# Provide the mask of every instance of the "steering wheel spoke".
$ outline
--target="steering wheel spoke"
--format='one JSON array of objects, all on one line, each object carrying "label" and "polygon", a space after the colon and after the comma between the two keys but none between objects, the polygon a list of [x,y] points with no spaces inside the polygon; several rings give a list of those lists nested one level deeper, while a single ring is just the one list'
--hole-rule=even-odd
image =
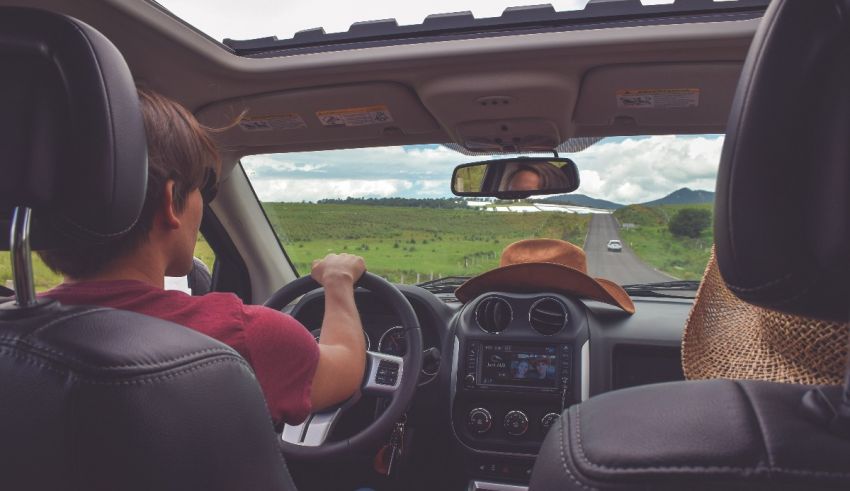
[{"label": "steering wheel spoke", "polygon": [[401,385],[404,368],[404,359],[401,357],[377,352],[367,351],[367,372],[361,390],[363,394],[390,397],[396,393]]},{"label": "steering wheel spoke", "polygon": [[292,444],[306,446],[320,446],[326,441],[343,411],[341,407],[328,411],[311,414],[304,422],[297,426],[285,425],[282,435],[282,441]]}]

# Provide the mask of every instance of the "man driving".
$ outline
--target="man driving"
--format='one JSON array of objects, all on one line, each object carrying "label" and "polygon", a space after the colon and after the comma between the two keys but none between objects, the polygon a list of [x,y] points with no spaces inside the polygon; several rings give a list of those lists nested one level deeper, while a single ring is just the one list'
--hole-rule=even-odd
[{"label": "man driving", "polygon": [[360,387],[365,367],[365,343],[360,320],[354,301],[354,284],[366,270],[363,258],[348,254],[330,255],[313,263],[311,274],[325,289],[325,311],[318,345],[304,326],[288,315],[262,306],[246,305],[235,295],[228,293],[212,293],[197,297],[163,289],[165,276],[184,276],[192,269],[194,249],[205,204],[213,198],[221,163],[215,146],[208,133],[185,107],[150,90],[140,89],[139,96],[147,138],[149,159],[148,180],[144,207],[133,229],[119,240],[100,247],[69,247],[39,252],[50,268],[64,276],[64,283],[42,295],[66,304],[96,305],[137,312],[181,324],[228,344],[243,356],[253,368],[275,423],[299,424],[311,413],[344,401]]}]

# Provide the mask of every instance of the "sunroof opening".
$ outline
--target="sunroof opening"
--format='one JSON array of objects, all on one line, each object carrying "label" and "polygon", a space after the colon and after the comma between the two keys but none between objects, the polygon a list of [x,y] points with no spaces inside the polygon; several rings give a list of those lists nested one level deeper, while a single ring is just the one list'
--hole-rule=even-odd
[{"label": "sunroof opening", "polygon": [[[520,0],[431,0],[427,2],[419,2],[392,0],[370,0],[354,1],[332,0],[244,0],[237,2],[230,0],[157,0],[160,4],[177,16],[218,41],[229,39],[241,40],[275,36],[279,39],[292,38],[297,32],[321,27],[328,33],[347,32],[352,23],[388,19],[395,19],[399,25],[410,25],[421,24],[427,15],[469,11],[477,18],[499,17],[507,7],[539,4],[544,2],[535,1],[525,4]],[[556,11],[582,10],[589,0],[555,0],[550,2]]]},{"label": "sunroof opening", "polygon": [[528,33],[576,29],[596,29],[615,26],[635,26],[659,23],[705,22],[730,20],[729,14],[750,18],[760,15],[770,0],[555,0],[548,4],[521,5],[523,0],[432,0],[428,2],[409,2],[394,0],[365,0],[358,2],[335,0],[244,0],[240,2],[229,0],[147,0],[155,3],[214,39],[220,41],[238,55],[264,57],[338,49],[412,43],[439,38],[443,40],[485,36],[497,36],[520,32]]}]

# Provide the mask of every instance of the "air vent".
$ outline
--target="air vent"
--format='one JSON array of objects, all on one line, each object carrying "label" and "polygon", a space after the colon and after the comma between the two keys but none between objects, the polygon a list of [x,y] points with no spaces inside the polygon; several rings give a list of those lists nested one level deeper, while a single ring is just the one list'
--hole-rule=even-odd
[{"label": "air vent", "polygon": [[480,301],[475,311],[476,320],[480,328],[489,333],[496,334],[504,330],[512,319],[513,315],[510,305],[506,300],[496,297],[490,297]]},{"label": "air vent", "polygon": [[544,335],[552,335],[560,331],[568,323],[568,314],[564,305],[560,302],[552,298],[544,298],[535,302],[532,306],[529,313],[529,322],[533,329]]}]

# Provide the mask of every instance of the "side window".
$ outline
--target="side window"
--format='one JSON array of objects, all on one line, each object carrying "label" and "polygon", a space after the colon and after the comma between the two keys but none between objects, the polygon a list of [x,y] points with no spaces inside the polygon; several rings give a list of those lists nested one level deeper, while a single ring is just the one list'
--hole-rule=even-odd
[{"label": "side window", "polygon": [[194,253],[194,265],[192,270],[187,276],[177,277],[165,277],[165,288],[171,290],[178,290],[194,295],[202,295],[208,293],[211,289],[212,273],[216,259],[215,254],[203,236],[199,232]]},{"label": "side window", "polygon": [[[188,293],[209,292],[212,273],[216,258],[214,253],[204,237],[199,233],[194,253],[195,259],[195,265],[192,272],[188,276],[178,277],[166,277],[165,284],[166,289],[182,290]],[[47,291],[63,282],[63,276],[55,273],[48,268],[37,254],[33,253],[32,260],[36,292]],[[0,251],[0,286],[13,290],[13,283],[10,254],[8,251]]]},{"label": "side window", "polygon": [[[61,275],[55,273],[46,266],[37,254],[32,253],[32,262],[34,275],[34,279],[36,292],[41,292],[46,291],[62,283],[63,279]],[[13,290],[13,283],[10,253],[7,251],[0,251],[0,285]]]}]

